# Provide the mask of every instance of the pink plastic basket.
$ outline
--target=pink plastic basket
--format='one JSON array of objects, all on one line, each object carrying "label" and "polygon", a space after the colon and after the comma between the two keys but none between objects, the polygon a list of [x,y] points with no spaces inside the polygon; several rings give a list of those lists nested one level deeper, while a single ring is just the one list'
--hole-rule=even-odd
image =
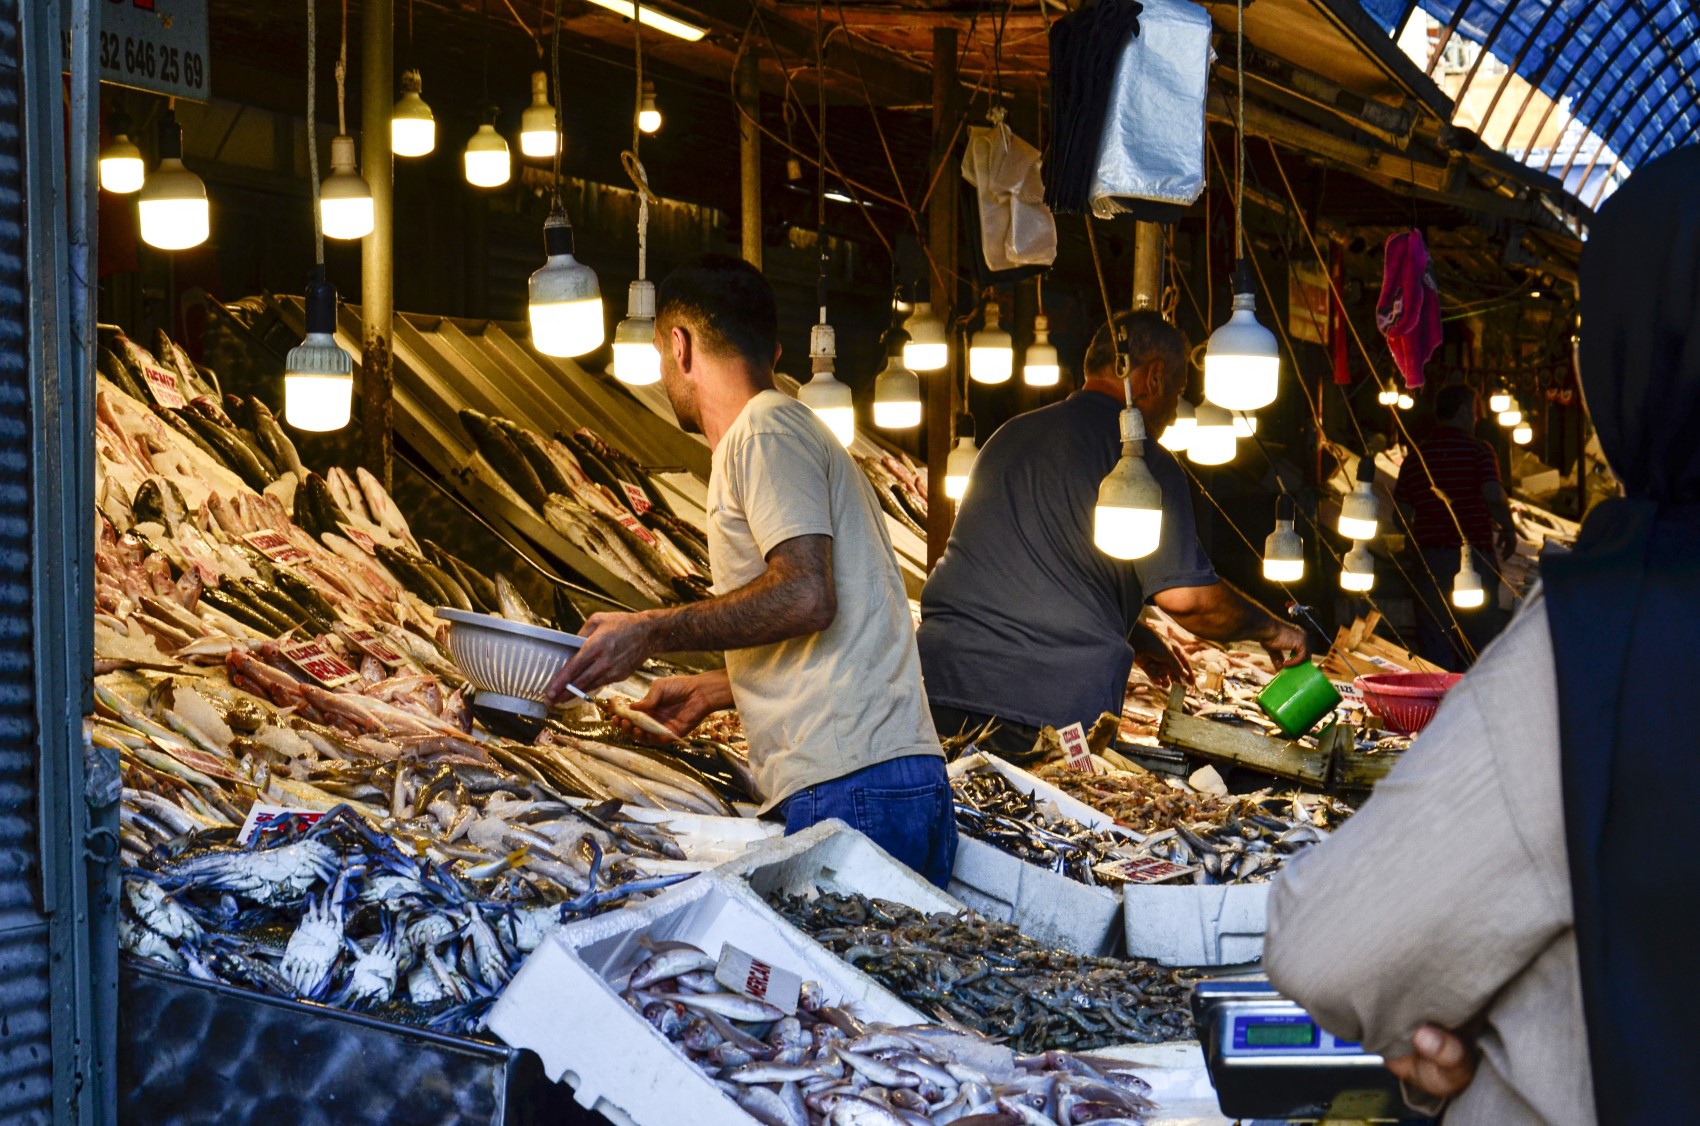
[{"label": "pink plastic basket", "polygon": [[1382,718],[1391,731],[1407,734],[1415,734],[1423,729],[1435,714],[1444,695],[1463,677],[1460,673],[1398,673],[1359,676],[1354,683],[1361,693],[1370,712]]}]

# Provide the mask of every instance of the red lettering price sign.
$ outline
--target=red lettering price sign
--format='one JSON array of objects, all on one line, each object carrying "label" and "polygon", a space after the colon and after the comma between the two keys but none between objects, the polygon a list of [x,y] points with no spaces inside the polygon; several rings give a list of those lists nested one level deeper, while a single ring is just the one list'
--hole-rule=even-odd
[{"label": "red lettering price sign", "polygon": [[1058,733],[1065,755],[1065,765],[1069,770],[1086,773],[1096,773],[1096,769],[1082,724],[1077,722],[1061,729]]},{"label": "red lettering price sign", "polygon": [[279,651],[302,671],[325,687],[334,688],[359,679],[359,673],[325,649],[319,640],[306,640],[279,646]]},{"label": "red lettering price sign", "polygon": [[288,565],[306,562],[309,558],[308,554],[290,541],[288,537],[274,531],[262,531],[244,535],[244,540],[274,563]]},{"label": "red lettering price sign", "polygon": [[376,541],[371,535],[345,522],[338,522],[338,526],[349,540],[355,544],[368,554],[375,555]]},{"label": "red lettering price sign", "polygon": [[714,978],[731,990],[774,1006],[789,1015],[797,1013],[803,979],[791,972],[774,966],[726,943],[722,949]]},{"label": "red lettering price sign", "polygon": [[407,659],[386,641],[371,630],[349,630],[342,633],[345,640],[371,657],[392,668],[396,668],[407,664]]},{"label": "red lettering price sign", "polygon": [[657,542],[653,534],[633,517],[622,512],[618,517],[619,523],[642,541],[651,546],[655,546]]},{"label": "red lettering price sign", "polygon": [[148,389],[155,402],[163,408],[180,410],[186,408],[187,402],[179,387],[176,374],[169,370],[154,364],[143,364],[143,372]]},{"label": "red lettering price sign", "polygon": [[1142,858],[1107,862],[1094,866],[1094,872],[1107,880],[1143,884],[1162,883],[1196,871],[1196,866],[1185,866],[1155,858]]},{"label": "red lettering price sign", "polygon": [[647,495],[640,487],[628,482],[622,482],[622,487],[633,510],[640,516],[645,514],[653,507]]}]

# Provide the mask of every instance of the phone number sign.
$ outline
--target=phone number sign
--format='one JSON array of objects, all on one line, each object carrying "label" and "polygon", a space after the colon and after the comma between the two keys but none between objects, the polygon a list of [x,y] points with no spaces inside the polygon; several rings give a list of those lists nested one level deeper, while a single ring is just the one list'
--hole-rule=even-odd
[{"label": "phone number sign", "polygon": [[[99,5],[99,62],[102,81],[196,101],[207,101],[210,97],[210,64],[207,0],[107,0]],[[61,38],[66,69],[70,68],[71,34],[68,24],[71,6],[63,3],[61,10],[67,23]]]}]

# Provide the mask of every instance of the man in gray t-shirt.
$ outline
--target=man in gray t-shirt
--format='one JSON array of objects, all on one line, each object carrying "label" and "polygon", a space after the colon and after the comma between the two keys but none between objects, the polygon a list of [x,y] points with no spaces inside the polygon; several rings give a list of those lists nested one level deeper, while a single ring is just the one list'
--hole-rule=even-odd
[{"label": "man in gray t-shirt", "polygon": [[[993,435],[978,456],[945,551],[923,589],[918,640],[927,690],[939,732],[948,736],[996,717],[1000,727],[981,747],[1020,760],[1031,750],[1038,727],[1094,722],[1103,712],[1119,713],[1136,651],[1166,673],[1176,671],[1174,660],[1137,618],[1146,602],[1152,601],[1194,634],[1214,640],[1257,640],[1281,663],[1294,663],[1308,655],[1304,631],[1274,616],[1219,579],[1199,544],[1184,471],[1155,440],[1145,441],[1143,454],[1164,495],[1163,529],[1156,553],[1129,563],[1106,556],[1092,542],[1093,511],[1100,483],[1120,456],[1118,416],[1126,401],[1108,325],[1096,334],[1085,356],[1085,385],[1068,399],[1010,420]],[[1184,381],[1186,350],[1181,334],[1153,312],[1119,316],[1117,326],[1126,332],[1133,394],[1154,440],[1172,420]]]}]

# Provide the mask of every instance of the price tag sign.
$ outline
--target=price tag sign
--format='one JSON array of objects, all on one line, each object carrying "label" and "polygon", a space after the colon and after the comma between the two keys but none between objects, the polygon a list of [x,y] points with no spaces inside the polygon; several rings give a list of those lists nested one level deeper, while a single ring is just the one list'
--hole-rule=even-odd
[{"label": "price tag sign", "polygon": [[647,495],[641,488],[628,482],[621,482],[624,492],[634,511],[640,516],[645,514],[653,507]]},{"label": "price tag sign", "polygon": [[632,516],[623,512],[618,518],[620,524],[645,543],[651,546],[655,546],[657,542],[655,536]]},{"label": "price tag sign", "polygon": [[[196,101],[207,101],[210,94],[210,61],[207,0],[120,0],[101,4],[99,58],[101,81]],[[72,48],[70,22],[73,5],[62,4],[62,66],[68,73]]]},{"label": "price tag sign", "polygon": [[309,558],[308,554],[295,545],[285,536],[274,531],[262,531],[244,535],[244,540],[274,563],[288,565],[306,562]]},{"label": "price tag sign", "polygon": [[188,404],[179,387],[176,373],[154,364],[143,364],[143,372],[148,390],[157,404],[163,408],[181,410]]},{"label": "price tag sign", "polygon": [[371,657],[392,668],[396,668],[407,664],[407,659],[380,636],[369,630],[350,630],[341,634],[347,641]]},{"label": "price tag sign", "polygon": [[728,944],[724,944],[714,976],[716,980],[733,991],[771,1005],[792,1016],[797,1012],[803,981],[798,975],[764,962]]},{"label": "price tag sign", "polygon": [[309,676],[327,688],[335,688],[359,679],[358,671],[350,667],[339,658],[328,652],[317,639],[279,645],[279,652]]},{"label": "price tag sign", "polygon": [[1330,681],[1344,699],[1362,699],[1362,694],[1355,684],[1347,682]]},{"label": "price tag sign", "polygon": [[1165,882],[1196,871],[1196,867],[1179,865],[1168,861],[1155,858],[1141,858],[1106,862],[1095,866],[1093,871],[1104,879],[1129,883],[1150,884]]},{"label": "price tag sign", "polygon": [[338,521],[338,526],[349,540],[358,546],[368,554],[376,555],[376,540],[369,534],[347,523]]},{"label": "price tag sign", "polygon": [[295,834],[303,833],[324,817],[326,813],[319,811],[255,803],[250,809],[237,838],[239,844],[247,845],[258,832],[275,828],[288,819],[295,819],[289,824]]},{"label": "price tag sign", "polygon": [[1085,773],[1096,773],[1096,769],[1086,737],[1083,725],[1077,722],[1061,729],[1058,733],[1065,755],[1065,765],[1069,770]]}]

